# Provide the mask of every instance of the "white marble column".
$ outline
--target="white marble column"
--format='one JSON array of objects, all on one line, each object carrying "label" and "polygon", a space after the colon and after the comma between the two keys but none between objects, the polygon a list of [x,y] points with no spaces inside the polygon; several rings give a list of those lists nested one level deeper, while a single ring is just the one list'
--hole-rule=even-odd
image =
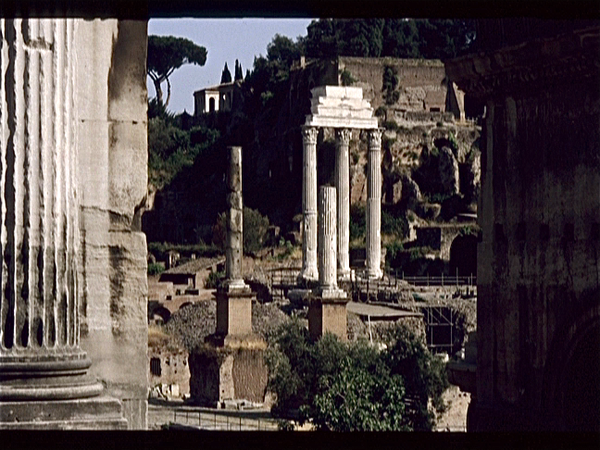
[{"label": "white marble column", "polygon": [[0,267],[1,296],[0,307],[0,400],[56,400],[96,396],[103,387],[84,376],[91,362],[80,347],[79,305],[77,279],[79,255],[76,135],[75,131],[75,84],[74,19],[16,19],[0,21],[1,50],[0,117],[0,182],[1,246]]},{"label": "white marble column", "polygon": [[242,148],[237,146],[228,147],[227,198],[228,207],[227,216],[226,259],[226,275],[225,286],[229,289],[244,289],[246,286],[243,279],[242,272],[243,238],[243,209],[242,186]]},{"label": "white marble column", "polygon": [[337,147],[335,165],[335,178],[337,194],[337,233],[338,237],[337,250],[337,275],[340,280],[350,280],[349,251],[349,237],[350,205],[349,150],[348,152],[351,135],[351,129],[336,129],[336,140]]},{"label": "white marble column", "polygon": [[368,132],[368,156],[367,179],[366,240],[366,261],[367,277],[374,279],[381,278],[382,274],[381,267],[381,192],[382,184],[381,161],[381,140],[383,129],[379,128]]},{"label": "white marble column", "polygon": [[317,178],[316,149],[318,129],[314,127],[303,126],[302,130],[303,142],[303,184],[302,188],[303,230],[302,265],[302,270],[299,276],[299,282],[314,281],[318,280],[317,258]]},{"label": "white marble column", "polygon": [[336,205],[336,188],[322,185],[319,189],[319,200],[318,211],[319,217],[318,232],[318,253],[319,285],[320,290],[325,290],[329,291],[337,289],[337,273],[336,266],[337,241],[336,224],[337,220]]}]

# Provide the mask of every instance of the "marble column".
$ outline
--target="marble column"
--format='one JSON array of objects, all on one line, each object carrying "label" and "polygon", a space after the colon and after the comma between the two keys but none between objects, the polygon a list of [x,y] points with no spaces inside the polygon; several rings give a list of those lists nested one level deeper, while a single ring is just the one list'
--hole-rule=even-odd
[{"label": "marble column", "polygon": [[335,166],[335,178],[337,195],[337,275],[340,280],[350,280],[349,252],[349,236],[350,204],[349,155],[349,144],[351,136],[351,129],[336,129],[337,148]]},{"label": "marble column", "polygon": [[302,270],[299,276],[299,282],[317,281],[318,277],[317,260],[317,184],[316,149],[318,129],[314,127],[303,126],[302,130],[303,142],[303,185],[302,198],[303,220]]},{"label": "marble column", "polygon": [[377,279],[382,277],[381,264],[381,192],[382,184],[381,161],[381,140],[383,129],[378,129],[370,130],[368,136],[368,156],[367,179],[366,240],[366,262],[367,276],[372,279]]},{"label": "marble column", "polygon": [[3,42],[0,58],[2,81],[0,88],[0,176],[1,228],[0,375],[0,401],[57,400],[98,396],[103,386],[85,375],[92,362],[80,348],[79,301],[77,279],[79,256],[76,135],[75,130],[74,76],[76,59],[74,53],[74,19],[16,19],[0,21]]},{"label": "marble column", "polygon": [[243,234],[243,209],[242,186],[242,148],[237,146],[228,147],[228,157],[229,159],[227,177],[227,202],[228,206],[227,217],[226,260],[226,276],[225,285],[230,289],[243,289],[247,287],[244,282],[242,274]]},{"label": "marble column", "polygon": [[337,219],[336,209],[336,188],[322,185],[319,189],[319,200],[318,211],[319,217],[318,232],[319,230],[318,249],[319,291],[329,291],[337,289],[336,257],[337,249],[336,223]]}]

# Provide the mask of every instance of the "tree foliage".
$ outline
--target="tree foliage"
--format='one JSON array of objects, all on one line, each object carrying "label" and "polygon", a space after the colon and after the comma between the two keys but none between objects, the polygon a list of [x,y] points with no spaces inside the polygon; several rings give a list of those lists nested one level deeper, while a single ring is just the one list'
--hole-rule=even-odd
[{"label": "tree foliage", "polygon": [[425,346],[414,334],[403,328],[390,333],[388,337],[388,348],[380,351],[364,341],[349,343],[342,342],[329,333],[316,342],[311,340],[305,327],[297,320],[293,320],[275,331],[269,338],[270,343],[266,357],[269,368],[269,389],[276,393],[277,400],[272,410],[273,415],[285,417],[289,411],[299,410],[299,423],[309,420],[319,429],[337,431],[392,431],[431,430],[434,424],[434,412],[428,407],[430,400],[434,409],[441,412],[444,408],[442,394],[448,385],[443,362],[429,352]]},{"label": "tree foliage", "polygon": [[235,64],[234,75],[234,81],[243,80],[243,74],[242,67],[238,60],[236,58]]},{"label": "tree foliage", "polygon": [[471,20],[407,19],[320,19],[312,22],[307,29],[307,36],[301,40],[307,57],[330,58],[340,56],[418,58],[450,58],[466,52],[475,39],[475,23]]},{"label": "tree foliage", "polygon": [[232,77],[227,65],[227,63],[225,63],[221,76],[220,84],[226,83],[230,83],[232,81]]},{"label": "tree foliage", "polygon": [[168,94],[164,105],[167,106],[170,99],[171,89],[169,78],[174,71],[185,64],[193,64],[202,66],[206,63],[207,52],[206,48],[197,45],[189,39],[181,38],[170,36],[160,36],[150,35],[148,38],[148,73],[154,84],[156,92],[156,97],[159,104],[163,105],[163,96],[161,84],[166,81],[168,89]]}]

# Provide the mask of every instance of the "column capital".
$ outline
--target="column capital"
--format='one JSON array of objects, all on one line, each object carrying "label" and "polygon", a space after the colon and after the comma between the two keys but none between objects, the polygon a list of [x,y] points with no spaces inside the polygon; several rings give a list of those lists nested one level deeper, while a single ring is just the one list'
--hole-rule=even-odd
[{"label": "column capital", "polygon": [[369,150],[376,150],[381,148],[381,140],[384,129],[385,128],[375,128],[377,129],[372,129],[368,131],[368,144]]},{"label": "column capital", "polygon": [[349,128],[337,128],[335,129],[335,133],[336,139],[342,144],[348,146],[351,138],[352,132],[353,131]]},{"label": "column capital", "polygon": [[303,126],[302,128],[302,132],[303,142],[310,144],[316,145],[317,141],[318,129],[317,127],[309,126]]}]

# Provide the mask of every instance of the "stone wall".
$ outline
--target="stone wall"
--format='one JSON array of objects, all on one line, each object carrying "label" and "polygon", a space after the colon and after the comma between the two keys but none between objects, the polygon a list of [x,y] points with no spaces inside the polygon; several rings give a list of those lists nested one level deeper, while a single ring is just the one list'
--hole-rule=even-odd
[{"label": "stone wall", "polygon": [[81,323],[82,347],[93,361],[90,372],[105,384],[110,395],[120,399],[130,429],[146,429],[147,401],[147,322],[146,239],[140,228],[147,187],[147,122],[146,61],[147,21],[90,20],[76,19],[77,67],[77,110],[79,161],[79,189],[82,266],[80,284],[83,316]]},{"label": "stone wall", "polygon": [[[583,28],[554,38],[528,42],[493,53],[461,58],[448,65],[449,74],[467,91],[487,100],[482,139],[481,174],[482,192],[478,209],[478,221],[483,233],[478,248],[478,327],[477,394],[470,428],[477,430],[553,429],[558,430],[600,430],[598,403],[600,304],[598,252],[600,243],[600,83],[599,62],[600,28]],[[569,26],[577,30],[577,21]]]}]

